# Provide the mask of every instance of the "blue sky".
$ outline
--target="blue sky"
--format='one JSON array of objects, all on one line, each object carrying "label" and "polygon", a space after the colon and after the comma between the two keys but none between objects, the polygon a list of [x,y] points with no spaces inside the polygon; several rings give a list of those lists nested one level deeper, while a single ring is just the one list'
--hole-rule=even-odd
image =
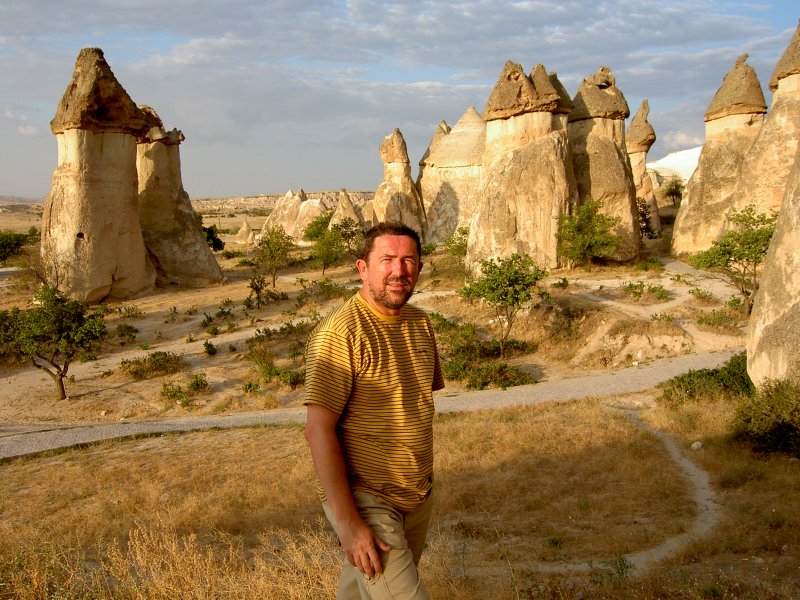
[{"label": "blue sky", "polygon": [[169,128],[178,127],[187,137],[181,148],[184,186],[192,197],[281,193],[287,190],[374,189],[383,177],[378,148],[383,137],[399,126],[406,140],[413,165],[421,158],[439,120],[453,124],[471,104],[480,112],[506,60],[512,59],[528,71],[538,62],[557,73],[570,93],[602,64],[611,68],[633,113],[646,97],[658,139],[648,158],[703,144],[703,114],[723,78],[740,54],[748,52],[769,103],[768,79],[797,26],[800,11],[793,2],[744,2],[623,0],[612,2],[589,0],[541,1],[462,0],[457,2],[356,0],[234,0],[224,3],[141,0],[0,0],[0,195],[45,197],[57,158],[56,143],[48,125],[71,77],[75,59],[81,47],[100,46],[117,78],[136,102],[154,107]]}]

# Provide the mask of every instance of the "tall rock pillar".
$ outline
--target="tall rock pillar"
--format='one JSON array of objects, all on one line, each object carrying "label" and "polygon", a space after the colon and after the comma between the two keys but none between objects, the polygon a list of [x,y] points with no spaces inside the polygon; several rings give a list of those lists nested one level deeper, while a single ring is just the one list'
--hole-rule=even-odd
[{"label": "tall rock pillar", "polygon": [[207,243],[200,218],[193,209],[189,197],[182,184],[179,145],[184,138],[183,134],[176,129],[166,132],[160,119],[153,109],[143,106],[142,110],[148,118],[148,131],[139,140],[137,149],[138,197],[138,214],[146,247],[157,274],[156,284],[160,286],[172,284],[191,287],[199,287],[223,281],[223,274]]},{"label": "tall rock pillar", "polygon": [[739,211],[750,204],[755,204],[757,213],[765,213],[773,210],[778,211],[783,201],[786,184],[800,143],[800,23],[792,39],[778,63],[769,82],[769,87],[773,92],[772,105],[765,121],[743,161],[735,193],[731,203],[731,209]]},{"label": "tall rock pillar", "polygon": [[784,199],[769,250],[764,261],[764,267],[749,323],[746,346],[747,352],[748,372],[755,385],[760,386],[768,380],[790,380],[800,385],[800,289],[800,154],[797,155],[789,177]]},{"label": "tall rock pillar", "polygon": [[137,206],[136,139],[145,129],[145,117],[116,79],[99,48],[87,48],[80,51],[72,79],[59,105],[50,126],[58,141],[58,164],[53,175],[50,192],[45,202],[42,231],[42,262],[50,282],[72,297],[91,302],[98,302],[106,298],[129,298],[148,291],[154,286],[155,274],[148,260],[140,227]]},{"label": "tall rock pillar", "polygon": [[601,67],[595,74],[583,80],[574,99],[575,107],[569,115],[569,138],[572,149],[573,163],[581,205],[589,201],[600,202],[602,214],[621,219],[614,233],[620,236],[622,241],[612,259],[623,262],[637,258],[641,243],[635,188],[626,149],[625,134],[625,119],[631,114],[622,92],[616,86],[614,76],[607,67]]},{"label": "tall rock pillar", "polygon": [[561,116],[564,108],[558,91],[542,65],[537,65],[528,77],[519,64],[507,61],[484,108],[483,117],[486,123],[485,147],[482,159],[482,174],[475,215],[471,221],[466,261],[472,270],[478,270],[480,260],[507,257],[515,253],[530,255],[540,267],[554,267],[558,265],[557,246],[558,217],[568,212],[575,193],[567,133]]},{"label": "tall rock pillar", "polygon": [[384,164],[384,179],[376,190],[371,206],[374,213],[373,221],[399,221],[418,232],[423,239],[427,239],[427,221],[424,207],[415,183],[411,177],[410,162],[405,141],[398,128],[384,138],[379,149],[381,158]]},{"label": "tall rock pillar", "polygon": [[486,127],[485,123],[474,107],[470,107],[459,119],[451,130],[444,122],[438,126],[427,152],[421,161],[417,185],[423,202],[428,223],[428,241],[440,242],[461,227],[468,227],[475,210],[482,169],[482,159],[485,143]]},{"label": "tall rock pillar", "polygon": [[637,199],[641,198],[649,209],[650,223],[654,233],[660,232],[661,227],[657,201],[653,188],[652,181],[646,170],[647,153],[656,139],[655,132],[648,119],[650,109],[648,100],[644,99],[639,109],[635,115],[626,133],[626,148],[628,155],[635,187]]},{"label": "tall rock pillar", "polygon": [[731,207],[734,194],[740,182],[740,170],[747,154],[760,132],[767,108],[760,83],[754,70],[744,62],[749,57],[745,54],[738,58],[732,70],[727,74],[705,113],[705,126],[706,140],[700,155],[697,167],[689,181],[675,220],[671,248],[673,254],[689,254],[709,249],[724,229],[727,214]]}]

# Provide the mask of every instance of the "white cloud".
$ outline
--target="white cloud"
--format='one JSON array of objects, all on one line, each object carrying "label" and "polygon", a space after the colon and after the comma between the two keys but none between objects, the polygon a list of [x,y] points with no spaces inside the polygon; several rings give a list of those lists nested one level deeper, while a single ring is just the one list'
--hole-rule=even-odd
[{"label": "white cloud", "polygon": [[513,59],[529,71],[537,62],[555,72],[570,92],[601,65],[610,66],[633,111],[647,97],[658,139],[651,155],[703,139],[703,112],[738,55],[748,51],[765,88],[773,67],[788,42],[794,23],[775,28],[773,6],[735,6],[710,0],[622,0],[618,2],[521,0],[510,2],[478,0],[408,2],[397,0],[239,0],[233,3],[199,3],[193,0],[173,0],[168,7],[156,0],[38,0],[34,3],[0,2],[0,87],[3,91],[4,118],[41,139],[26,152],[12,152],[1,193],[45,194],[56,148],[45,132],[71,75],[79,48],[100,45],[117,77],[136,102],[153,105],[168,126],[181,128],[188,138],[182,147],[184,179],[191,194],[212,195],[281,191],[289,187],[375,187],[383,174],[376,150],[383,136],[400,126],[414,163],[425,150],[436,125],[443,118],[451,124],[472,104],[480,111],[506,59]]},{"label": "white cloud", "polygon": [[17,129],[20,134],[26,136],[31,136],[36,135],[39,131],[37,127],[29,125],[20,125]]}]

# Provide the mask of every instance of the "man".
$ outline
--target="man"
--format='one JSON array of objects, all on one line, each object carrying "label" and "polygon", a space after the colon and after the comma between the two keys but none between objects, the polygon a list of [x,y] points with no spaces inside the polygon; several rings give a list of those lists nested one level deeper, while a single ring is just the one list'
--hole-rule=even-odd
[{"label": "man", "polygon": [[323,508],[337,534],[346,556],[336,600],[380,599],[421,600],[430,598],[416,570],[425,542],[430,514],[433,469],[432,422],[434,408],[431,392],[444,387],[432,326],[424,312],[406,303],[413,293],[422,266],[420,238],[415,231],[399,223],[381,223],[366,232],[362,256],[355,262],[363,283],[359,292],[322,321],[308,339],[306,359],[305,403],[307,407],[306,435],[320,484]]}]

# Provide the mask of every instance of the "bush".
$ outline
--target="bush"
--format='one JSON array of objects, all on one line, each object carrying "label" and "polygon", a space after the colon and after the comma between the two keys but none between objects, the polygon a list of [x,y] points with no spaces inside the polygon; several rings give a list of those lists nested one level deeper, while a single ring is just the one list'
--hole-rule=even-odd
[{"label": "bush", "polygon": [[229,259],[238,258],[244,256],[244,252],[237,250],[223,250],[221,253],[221,257],[225,259]]},{"label": "bush", "polygon": [[691,370],[687,373],[673,378],[659,385],[662,390],[660,401],[671,406],[678,406],[688,403],[706,400],[717,400],[721,399],[732,400],[754,396],[755,389],[747,371],[747,360],[745,352],[741,352],[733,356],[719,368],[710,369]]},{"label": "bush", "polygon": [[633,298],[638,301],[666,301],[669,297],[669,293],[661,284],[648,284],[640,281],[638,282],[627,282],[621,285],[621,289],[624,295]]},{"label": "bush", "polygon": [[713,310],[709,311],[703,312],[696,319],[697,324],[704,327],[721,330],[733,333],[738,332],[738,319],[727,310]]},{"label": "bush", "polygon": [[641,238],[655,239],[658,236],[652,225],[652,217],[650,211],[650,207],[647,200],[643,198],[637,197],[636,201]]},{"label": "bush", "polygon": [[5,263],[5,261],[21,253],[24,245],[29,243],[30,237],[28,234],[22,234],[9,231],[0,231],[0,264]]},{"label": "bush", "polygon": [[183,357],[171,352],[159,351],[155,351],[143,357],[132,359],[125,359],[121,361],[120,366],[121,371],[136,379],[142,379],[154,375],[162,375],[175,373],[186,366]]},{"label": "bush", "polygon": [[335,283],[329,277],[318,281],[313,281],[303,278],[297,278],[295,282],[303,288],[297,296],[296,305],[300,309],[309,299],[328,300],[339,298],[348,298],[354,295],[359,289]]},{"label": "bush", "polygon": [[122,344],[135,341],[136,336],[139,330],[135,327],[128,324],[122,323],[116,326],[115,335],[118,339],[122,340]]},{"label": "bush", "polygon": [[206,340],[203,345],[204,351],[209,357],[216,355],[217,351],[216,347],[210,340]]},{"label": "bush", "polygon": [[583,265],[590,266],[594,260],[608,257],[614,254],[621,241],[621,237],[611,232],[622,220],[618,217],[613,218],[600,213],[600,202],[589,201],[578,207],[573,215],[563,215],[559,216],[557,236],[559,256],[569,261],[571,265]]},{"label": "bush", "polygon": [[697,300],[703,303],[710,303],[714,302],[714,298],[713,294],[709,291],[696,287],[689,290],[689,294],[693,296]]},{"label": "bush", "polygon": [[761,388],[757,394],[744,397],[737,407],[733,428],[735,437],[752,445],[755,450],[767,452],[785,452],[800,457],[800,386],[787,381],[770,381]]},{"label": "bush", "polygon": [[462,258],[467,255],[469,228],[465,227],[461,227],[446,237],[444,241],[444,247],[450,256]]},{"label": "bush", "polygon": [[188,390],[193,393],[198,393],[207,391],[209,388],[209,386],[205,372],[194,374],[187,385]]},{"label": "bush", "polygon": [[[431,313],[430,317],[437,337],[437,342],[440,347],[442,360],[442,371],[445,379],[452,381],[465,381],[468,389],[483,389],[491,385],[504,389],[512,386],[536,383],[531,376],[505,363],[490,360],[501,356],[499,340],[478,340],[476,328],[473,324],[458,324],[450,322],[438,313]],[[507,340],[505,347],[506,352],[526,353],[529,349],[526,343],[515,340]]]},{"label": "bush", "polygon": [[648,272],[651,271],[663,271],[664,266],[660,261],[651,258],[637,263],[634,267],[636,270]]},{"label": "bush", "polygon": [[328,230],[329,225],[334,213],[332,212],[328,212],[315,218],[304,228],[302,236],[303,240],[310,241],[317,241],[321,239]]}]

